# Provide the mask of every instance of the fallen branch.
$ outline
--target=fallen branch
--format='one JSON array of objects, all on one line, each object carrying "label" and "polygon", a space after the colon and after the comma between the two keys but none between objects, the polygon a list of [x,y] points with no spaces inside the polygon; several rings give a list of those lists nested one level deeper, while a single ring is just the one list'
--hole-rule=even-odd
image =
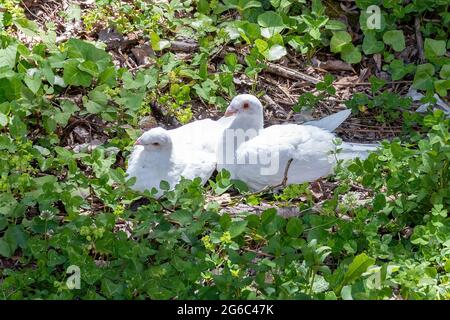
[{"label": "fallen branch", "polygon": [[415,18],[415,24],[414,22],[416,40],[419,58],[420,62],[422,62],[425,60],[424,51],[424,44],[422,35],[420,30],[421,24],[420,18],[417,15]]},{"label": "fallen branch", "polygon": [[[370,82],[337,82],[332,84],[335,86],[370,86],[373,84]],[[402,81],[390,81],[386,82],[386,85],[399,84],[410,84],[413,82],[411,81],[406,80]]]},{"label": "fallen branch", "polygon": [[170,50],[174,51],[185,52],[192,52],[196,51],[199,47],[198,43],[194,42],[179,41],[175,40],[170,42]]},{"label": "fallen branch", "polygon": [[267,103],[268,107],[272,108],[275,112],[274,112],[276,117],[286,118],[288,114],[287,113],[281,106],[272,99],[269,95],[265,94],[266,95],[262,96],[262,99]]},{"label": "fallen branch", "polygon": [[318,82],[322,81],[313,77],[293,69],[283,66],[268,62],[265,71],[276,75],[295,80],[301,80],[314,84],[320,83]]},{"label": "fallen branch", "polygon": [[[269,73],[294,80],[301,80],[305,81],[309,83],[316,84],[322,81],[299,71],[283,66],[278,65],[267,61],[264,71]],[[174,51],[191,52],[195,51],[199,47],[197,43],[181,41],[172,41],[169,49]],[[229,52],[225,50],[221,50],[217,57],[224,58]],[[240,64],[247,65],[244,58],[238,55],[238,61]]]}]

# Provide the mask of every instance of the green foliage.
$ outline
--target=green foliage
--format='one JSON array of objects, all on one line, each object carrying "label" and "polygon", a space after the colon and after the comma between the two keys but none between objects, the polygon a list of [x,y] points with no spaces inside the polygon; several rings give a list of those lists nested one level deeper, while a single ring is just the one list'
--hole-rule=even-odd
[{"label": "green foliage", "polygon": [[[133,180],[127,181],[121,162],[129,154],[139,118],[151,112],[150,100],[162,104],[183,123],[191,120],[191,100],[198,98],[207,105],[226,106],[225,98],[236,95],[235,74],[243,73],[255,81],[268,62],[282,59],[290,49],[311,56],[319,49],[328,48],[348,63],[360,63],[363,54],[382,54],[385,58],[384,69],[396,80],[414,76],[415,88],[446,95],[450,86],[450,64],[446,55],[446,22],[440,25],[430,22],[422,26],[426,61],[417,66],[398,55],[405,47],[406,32],[401,27],[415,15],[440,11],[443,21],[450,21],[444,10],[445,1],[413,1],[407,5],[394,1],[355,1],[360,10],[376,3],[382,7],[381,30],[368,30],[361,24],[364,35],[360,40],[350,34],[345,23],[330,18],[325,2],[280,0],[263,1],[213,0],[156,2],[136,1],[122,5],[117,1],[97,0],[97,8],[80,17],[80,8],[72,7],[67,14],[67,19],[81,19],[89,31],[99,27],[101,21],[121,32],[143,31],[156,54],[149,68],[131,71],[115,67],[110,55],[97,44],[75,39],[56,45],[52,31],[44,32],[26,18],[17,1],[6,0],[0,4],[0,238],[0,298],[6,299],[388,299],[396,295],[409,299],[450,299],[449,165],[450,161],[449,123],[440,111],[413,123],[422,127],[405,141],[383,142],[379,150],[364,161],[356,160],[345,166],[339,166],[335,175],[338,185],[329,198],[316,205],[310,184],[290,185],[275,195],[251,194],[243,182],[233,180],[228,172],[222,171],[204,188],[199,180],[184,180],[158,200],[149,192],[142,194],[130,190]],[[396,120],[411,101],[391,92],[382,92],[387,82],[371,76],[371,94],[357,94],[346,104],[355,111],[372,110],[379,121]],[[87,121],[92,118],[103,125],[106,142],[95,148],[76,151],[67,146],[66,132],[74,122]],[[227,213],[210,197],[236,192],[241,193],[230,200],[244,200],[248,206],[268,202],[279,208],[295,206],[300,215],[283,218],[274,207],[255,214],[247,212]],[[325,97],[335,95],[334,76],[327,75],[316,86],[316,92],[301,95],[294,111],[315,107]],[[197,40],[200,48],[189,61],[180,60],[166,49],[173,30],[180,36]],[[236,53],[227,53],[222,64],[213,73],[209,68],[223,46],[231,43],[249,50],[243,62]],[[7,33],[17,30],[33,36],[39,36],[42,42],[28,47]],[[80,289],[69,287],[69,266],[79,266],[81,279]],[[367,190],[369,203],[361,203],[352,188],[359,183]],[[142,198],[147,199],[146,204],[135,206]],[[240,15],[227,18],[226,12]]]}]

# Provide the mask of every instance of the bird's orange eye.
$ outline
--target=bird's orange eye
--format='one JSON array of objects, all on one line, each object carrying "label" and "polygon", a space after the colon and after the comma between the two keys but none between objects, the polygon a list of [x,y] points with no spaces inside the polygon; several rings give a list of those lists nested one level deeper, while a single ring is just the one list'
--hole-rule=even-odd
[{"label": "bird's orange eye", "polygon": [[157,146],[161,145],[157,142],[152,143],[153,146]]},{"label": "bird's orange eye", "polygon": [[248,103],[244,103],[243,106],[244,109],[248,109],[249,108],[249,104]]}]

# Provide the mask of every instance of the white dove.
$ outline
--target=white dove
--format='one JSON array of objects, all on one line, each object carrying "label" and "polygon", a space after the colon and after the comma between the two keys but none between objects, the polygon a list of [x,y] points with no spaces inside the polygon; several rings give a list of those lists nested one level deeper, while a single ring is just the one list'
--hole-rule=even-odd
[{"label": "white dove", "polygon": [[157,189],[156,197],[160,197],[164,192],[160,189],[160,182],[164,181],[168,182],[171,189],[181,180],[181,176],[187,179],[192,180],[197,177],[201,177],[203,185],[208,180],[214,171],[216,166],[216,159],[215,154],[198,148],[193,153],[191,145],[183,145],[182,141],[172,139],[170,131],[160,128],[154,128],[142,134],[140,138],[136,141],[134,149],[129,159],[127,173],[129,178],[136,177],[136,181],[132,188],[139,191]]},{"label": "white dove", "polygon": [[236,96],[231,102],[226,111],[225,116],[235,116],[228,128],[224,130],[218,142],[217,155],[217,170],[225,169],[230,172],[232,178],[242,180],[253,190],[260,190],[266,187],[300,183],[313,181],[331,173],[337,159],[349,159],[357,157],[363,158],[367,156],[368,152],[376,149],[376,145],[345,143],[339,146],[340,152],[336,154],[331,154],[336,148],[334,142],[335,136],[323,127],[333,131],[346,117],[344,112],[339,115],[333,115],[319,121],[320,126],[288,124],[284,125],[276,125],[263,129],[263,108],[261,102],[253,95],[244,94]]}]

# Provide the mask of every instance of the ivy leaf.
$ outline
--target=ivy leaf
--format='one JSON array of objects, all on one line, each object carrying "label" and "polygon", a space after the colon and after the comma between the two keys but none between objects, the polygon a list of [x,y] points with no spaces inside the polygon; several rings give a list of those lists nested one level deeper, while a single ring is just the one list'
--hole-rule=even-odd
[{"label": "ivy leaf", "polygon": [[[111,56],[105,51],[96,47],[92,44],[83,40],[71,38],[66,44],[67,48],[67,54],[69,58],[76,59],[81,59],[81,61],[90,61],[95,63],[99,66],[106,66],[106,64],[111,63]],[[100,68],[102,72],[104,68]]]},{"label": "ivy leaf", "polygon": [[235,238],[236,237],[244,232],[248,223],[248,221],[246,220],[243,220],[239,221],[233,221],[230,226],[229,229],[230,234],[231,238]]},{"label": "ivy leaf", "polygon": [[10,68],[8,69],[13,69],[16,63],[17,49],[17,44],[13,44],[4,49],[0,49],[0,68],[5,67]]},{"label": "ivy leaf", "polygon": [[21,94],[22,84],[18,76],[13,76],[15,77],[7,78],[0,78],[0,103],[6,101],[11,101],[15,100],[19,98]]},{"label": "ivy leaf", "polygon": [[116,283],[109,279],[106,278],[102,280],[101,285],[101,289],[102,291],[107,297],[112,298],[116,296],[121,296],[122,293],[124,289],[124,284],[122,283]]},{"label": "ivy leaf", "polygon": [[7,258],[11,257],[13,252],[11,248],[7,242],[2,238],[0,238],[0,256],[6,257]]},{"label": "ivy leaf", "polygon": [[352,44],[348,44],[344,46],[343,45],[341,52],[341,56],[344,61],[351,64],[359,63],[361,61],[362,57],[361,53],[357,47],[356,47]]},{"label": "ivy leaf", "polygon": [[156,51],[160,51],[166,48],[170,47],[170,42],[166,40],[161,40],[159,36],[156,32],[151,32],[150,37],[151,45],[153,50]]},{"label": "ivy leaf", "polygon": [[450,64],[447,64],[443,66],[440,71],[440,74],[439,74],[442,79],[450,79]]},{"label": "ivy leaf", "polygon": [[444,97],[448,96],[447,95],[448,90],[450,90],[450,79],[448,80],[436,80],[434,83],[434,84],[436,91],[440,96]]},{"label": "ivy leaf", "polygon": [[344,31],[338,31],[333,33],[333,37],[331,38],[330,45],[331,52],[336,53],[338,53],[342,51],[343,47],[352,42],[352,38],[350,34],[348,32]]},{"label": "ivy leaf", "polygon": [[425,56],[428,60],[429,59],[437,57],[442,56],[446,53],[446,41],[442,40],[435,40],[430,38],[426,38],[424,42],[424,50]]},{"label": "ivy leaf", "polygon": [[8,116],[0,112],[0,127],[4,127],[8,124],[9,120]]},{"label": "ivy leaf", "polygon": [[23,229],[22,225],[10,225],[6,231],[4,237],[4,239],[8,242],[13,252],[17,247],[26,248],[27,246],[27,241],[28,237],[25,233]]},{"label": "ivy leaf", "polygon": [[88,87],[92,84],[92,75],[86,72],[81,70],[78,68],[79,64],[78,60],[73,59],[67,60],[64,64],[64,68],[63,79],[66,85],[70,85]]},{"label": "ivy leaf", "polygon": [[27,132],[27,128],[26,124],[19,118],[20,117],[14,116],[11,122],[10,127],[10,132],[13,137],[22,137],[26,136]]},{"label": "ivy leaf", "polygon": [[433,76],[435,72],[435,69],[433,65],[429,63],[425,64],[424,64],[417,66],[417,68],[413,83],[413,87],[416,89],[421,90],[431,90],[434,88],[433,83]]},{"label": "ivy leaf", "polygon": [[384,49],[384,43],[381,41],[377,40],[375,34],[371,32],[367,34],[366,34],[363,41],[362,48],[362,49],[366,55],[368,55],[382,52]]},{"label": "ivy leaf", "polygon": [[58,254],[55,250],[52,249],[48,251],[48,258],[47,265],[50,267],[54,267],[58,265],[62,264],[68,259],[63,255]]},{"label": "ivy leaf", "polygon": [[383,38],[384,43],[392,47],[395,51],[400,52],[404,50],[406,48],[405,39],[403,32],[404,31],[398,30],[392,30],[384,33]]},{"label": "ivy leaf", "polygon": [[371,76],[369,79],[370,84],[371,82],[371,91],[374,95],[377,92],[386,85],[386,80],[378,78],[374,76]]},{"label": "ivy leaf", "polygon": [[373,208],[375,211],[379,211],[383,209],[386,205],[386,199],[384,195],[380,193],[376,195],[373,201]]},{"label": "ivy leaf", "polygon": [[287,54],[286,48],[283,46],[276,44],[275,44],[268,50],[267,54],[267,58],[269,61],[273,61],[278,60]]},{"label": "ivy leaf", "polygon": [[93,76],[93,77],[98,76],[98,68],[96,64],[92,61],[85,61],[78,65],[79,70],[83,71]]},{"label": "ivy leaf", "polygon": [[330,19],[325,26],[326,29],[336,31],[342,31],[347,29],[347,25],[341,21],[337,20]]},{"label": "ivy leaf", "polygon": [[31,76],[25,76],[24,81],[25,83],[28,87],[33,93],[33,94],[37,94],[42,84],[42,81],[39,74],[37,72]]},{"label": "ivy leaf", "polygon": [[285,28],[286,27],[281,16],[275,12],[273,11],[268,11],[264,13],[259,15],[257,19],[258,24],[262,27],[261,31],[261,35],[266,38],[270,38],[276,34],[281,33]]},{"label": "ivy leaf", "polygon": [[182,225],[186,225],[192,222],[192,213],[186,210],[178,210],[172,213],[171,212],[170,218],[176,222],[180,223]]},{"label": "ivy leaf", "polygon": [[287,224],[286,225],[286,231],[288,235],[292,237],[297,238],[301,235],[304,229],[302,222],[297,218],[290,218]]},{"label": "ivy leaf", "polygon": [[415,66],[411,64],[409,64],[405,65],[403,61],[398,59],[395,59],[390,63],[389,68],[391,73],[392,79],[393,80],[395,81],[400,80],[406,76],[406,75],[411,73],[415,71]]}]

